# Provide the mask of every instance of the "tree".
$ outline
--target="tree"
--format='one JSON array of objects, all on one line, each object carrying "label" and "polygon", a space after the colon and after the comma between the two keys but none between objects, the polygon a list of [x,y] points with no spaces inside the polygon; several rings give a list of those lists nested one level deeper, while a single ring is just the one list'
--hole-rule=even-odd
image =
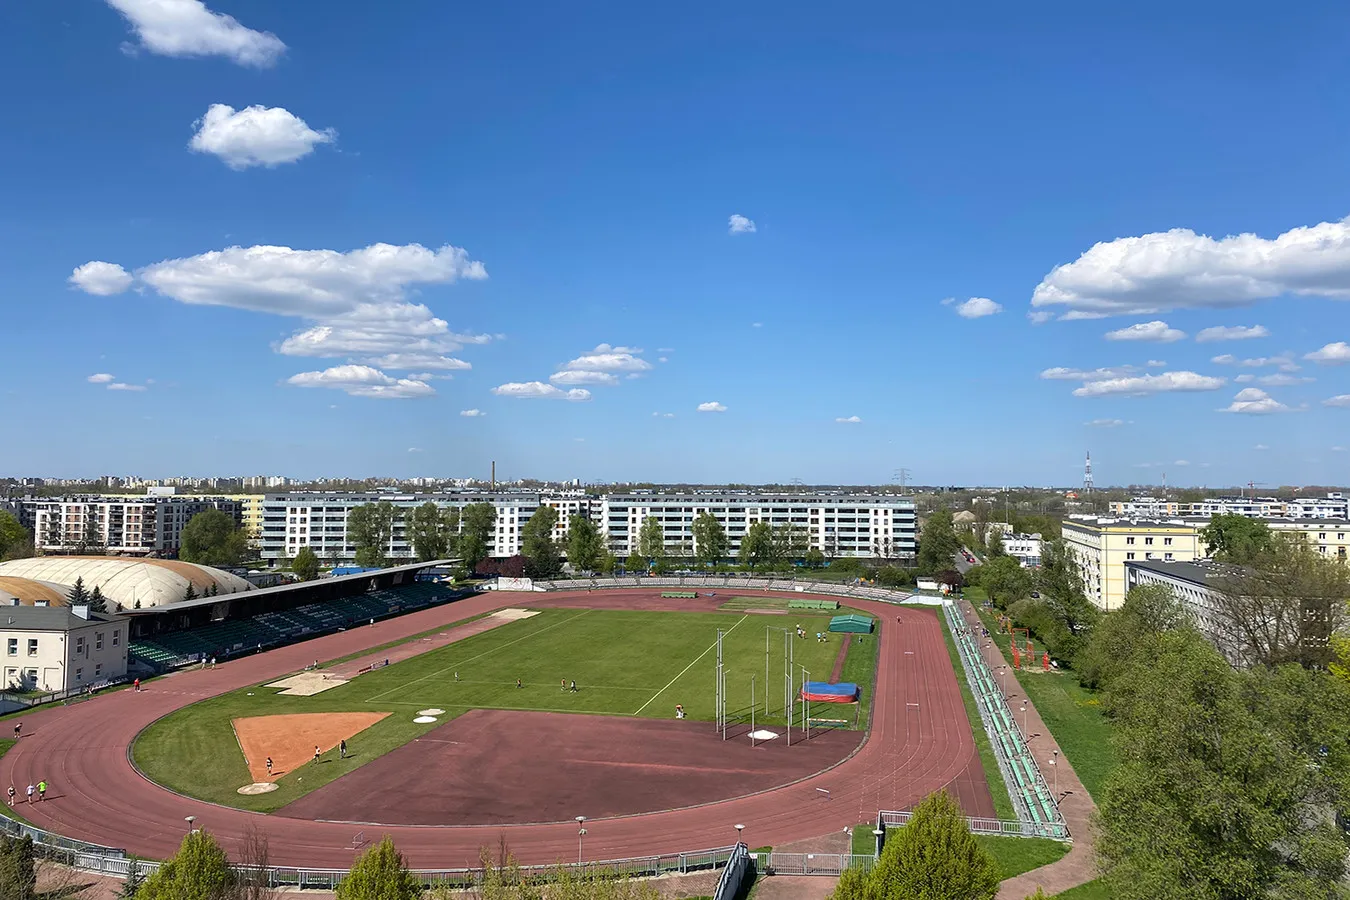
[{"label": "tree", "polygon": [[248,535],[236,526],[233,516],[221,510],[212,509],[196,513],[182,530],[179,556],[182,560],[209,566],[236,566],[249,556]]},{"label": "tree", "polygon": [[88,606],[91,613],[107,613],[107,603],[100,586],[95,585],[88,597]]},{"label": "tree", "polygon": [[136,895],[136,900],[216,900],[230,896],[236,885],[236,879],[224,851],[210,834],[203,830],[196,830],[185,837],[176,854],[162,863],[159,869],[150,875]]},{"label": "tree", "polygon": [[774,538],[771,526],[764,522],[757,522],[750,525],[741,541],[739,552],[739,562],[750,571],[756,571],[762,566],[773,563],[775,554]]},{"label": "tree", "polygon": [[959,552],[961,545],[954,531],[951,511],[940,507],[924,523],[920,537],[917,565],[920,571],[925,574],[933,574],[951,566],[954,556]]},{"label": "tree", "polygon": [[594,566],[595,571],[603,575],[612,575],[618,564],[617,556],[608,549],[603,549]]},{"label": "tree", "polygon": [[1081,683],[1087,687],[1101,689],[1109,688],[1116,678],[1135,659],[1147,659],[1157,655],[1161,636],[1167,633],[1192,626],[1191,617],[1170,587],[1155,584],[1135,587],[1129,591],[1121,607],[1104,615],[1089,637],[1080,647],[1073,661]]},{"label": "tree", "polygon": [[879,860],[870,873],[841,878],[833,895],[834,900],[990,900],[996,896],[999,884],[998,869],[988,853],[969,831],[964,814],[954,799],[943,790],[930,795],[916,806],[907,825],[893,831],[884,846]]},{"label": "tree", "polygon": [[301,581],[311,581],[317,579],[320,569],[320,562],[317,555],[310,546],[306,545],[299,548],[295,556],[291,561],[290,566],[291,571],[298,576]]},{"label": "tree", "polygon": [[806,530],[800,526],[789,523],[772,529],[773,545],[773,561],[796,560],[802,558],[809,548],[809,542]]},{"label": "tree", "polygon": [[995,604],[1004,609],[1029,594],[1032,588],[1031,576],[1019,564],[1016,559],[1005,555],[992,560],[979,567],[981,571],[980,579],[983,587],[989,597]]},{"label": "tree", "polygon": [[103,555],[105,548],[102,532],[99,526],[95,509],[91,504],[85,506],[84,524],[81,537],[76,547],[77,553],[84,555]]},{"label": "tree", "polygon": [[1209,525],[1201,530],[1200,537],[1206,546],[1206,554],[1217,560],[1240,564],[1249,562],[1269,551],[1272,544],[1272,535],[1267,525],[1259,520],[1236,514],[1212,515]]},{"label": "tree", "polygon": [[639,532],[638,542],[639,554],[652,562],[665,554],[664,535],[661,523],[655,516],[649,516],[643,522]]},{"label": "tree", "polygon": [[639,572],[646,571],[648,567],[648,560],[636,552],[627,557],[624,564],[624,568],[630,572]]},{"label": "tree", "polygon": [[347,535],[355,549],[355,560],[358,566],[372,568],[387,567],[389,546],[392,540],[396,509],[388,500],[375,503],[366,503],[349,511],[347,522]]},{"label": "tree", "polygon": [[67,598],[69,606],[88,606],[90,595],[84,584],[82,576],[79,576],[70,590]]},{"label": "tree", "polygon": [[465,505],[460,517],[460,531],[457,547],[458,555],[462,557],[470,570],[475,570],[479,561],[490,555],[494,543],[493,538],[496,516],[495,507],[489,502]]},{"label": "tree", "polygon": [[186,587],[183,597],[183,603],[197,599],[198,595],[193,584],[189,582]]},{"label": "tree", "polygon": [[421,883],[409,870],[403,855],[397,850],[390,837],[385,836],[382,840],[357,858],[346,878],[337,885],[336,900],[420,900],[423,890]]},{"label": "tree", "polygon": [[128,869],[126,877],[117,895],[118,900],[134,900],[145,881],[145,877],[141,867],[139,858],[133,855],[128,855]]},{"label": "tree", "polygon": [[603,538],[596,524],[585,516],[574,514],[569,519],[567,542],[567,558],[573,570],[577,572],[596,570],[605,551]]},{"label": "tree", "polygon": [[822,568],[826,562],[824,554],[817,548],[813,547],[807,551],[804,557],[804,564],[809,568],[815,569]]},{"label": "tree", "polygon": [[1145,656],[1133,658],[1111,685],[1110,702],[1116,721],[1112,738],[1120,763],[1110,776],[1100,805],[1095,849],[1112,897],[1124,900],[1187,897],[1222,899],[1343,897],[1347,846],[1334,816],[1350,799],[1350,687],[1329,675],[1292,666],[1235,670],[1195,629],[1183,628],[1163,634]]},{"label": "tree", "polygon": [[562,562],[557,543],[551,535],[559,517],[557,509],[551,506],[541,505],[521,527],[520,535],[522,554],[527,558],[526,574],[533,578],[547,578],[555,576],[561,571]]},{"label": "tree", "polygon": [[989,559],[1005,556],[1006,552],[1001,529],[992,529],[989,531],[986,548],[986,552]]},{"label": "tree", "polygon": [[13,838],[3,834],[0,838],[0,896],[10,900],[35,900],[38,896],[36,889],[36,866],[32,837]]},{"label": "tree", "polygon": [[0,561],[17,558],[26,550],[31,556],[31,537],[28,532],[20,523],[16,517],[6,510],[0,510]]},{"label": "tree", "polygon": [[695,544],[695,554],[698,561],[706,565],[716,564],[726,558],[728,551],[728,541],[725,528],[721,522],[712,512],[704,510],[693,520],[692,528]]},{"label": "tree", "polygon": [[[407,535],[418,561],[423,562],[442,559],[447,556],[452,540],[453,529],[458,523],[458,511],[452,508],[443,511],[434,501],[427,501],[411,511],[407,518]],[[454,518],[453,526],[449,519],[453,514]]]}]

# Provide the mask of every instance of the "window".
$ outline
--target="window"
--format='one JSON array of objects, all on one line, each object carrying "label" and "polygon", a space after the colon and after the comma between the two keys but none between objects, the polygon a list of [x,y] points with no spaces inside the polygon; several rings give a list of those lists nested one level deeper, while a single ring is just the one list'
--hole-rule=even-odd
[{"label": "window", "polygon": [[1135,545],[1135,538],[1132,536],[1128,536],[1126,540],[1127,545]]},{"label": "window", "polygon": [[77,654],[84,653],[85,647],[85,638],[82,636],[77,636],[75,644],[75,651]]},{"label": "window", "polygon": [[1172,546],[1173,542],[1173,538],[1167,536],[1164,540],[1164,546]]},{"label": "window", "polygon": [[1173,559],[1174,553],[1168,552],[1164,554],[1164,559],[1170,561]]},{"label": "window", "polygon": [[27,652],[29,656],[35,656],[38,652],[38,639],[28,639],[27,646]]},{"label": "window", "polygon": [[96,678],[100,677],[102,673],[102,664],[95,664],[95,670],[94,674]]},{"label": "window", "polygon": [[1127,557],[1126,555],[1127,560],[1134,560],[1136,555],[1134,552],[1127,552]]},{"label": "window", "polygon": [[101,631],[95,634],[95,650],[102,650],[104,645],[104,635]]},{"label": "window", "polygon": [[17,655],[18,649],[18,638],[9,638],[7,644],[7,653],[9,656],[13,656]]},{"label": "window", "polygon": [[1151,546],[1154,542],[1154,537],[1145,537],[1145,545]]},{"label": "window", "polygon": [[77,667],[75,671],[75,680],[78,682],[83,680],[83,667]]}]

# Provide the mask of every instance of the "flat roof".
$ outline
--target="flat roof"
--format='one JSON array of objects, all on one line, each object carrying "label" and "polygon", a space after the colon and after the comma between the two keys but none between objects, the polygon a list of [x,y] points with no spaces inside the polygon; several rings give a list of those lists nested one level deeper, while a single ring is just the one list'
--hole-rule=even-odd
[{"label": "flat roof", "polygon": [[1194,561],[1129,560],[1125,562],[1125,566],[1143,569],[1201,586],[1208,586],[1210,581],[1230,576],[1238,572],[1237,567],[1226,565],[1213,560],[1203,559]]},{"label": "flat roof", "polygon": [[0,608],[0,628],[11,628],[19,630],[50,631],[59,631],[64,632],[91,625],[112,623],[121,620],[119,616],[91,612],[87,619],[76,615],[67,607],[10,606]]}]

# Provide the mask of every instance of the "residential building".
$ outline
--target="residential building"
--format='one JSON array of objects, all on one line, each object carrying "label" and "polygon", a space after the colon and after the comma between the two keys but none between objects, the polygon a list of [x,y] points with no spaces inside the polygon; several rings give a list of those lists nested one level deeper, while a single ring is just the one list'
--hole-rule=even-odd
[{"label": "residential building", "polygon": [[89,522],[94,522],[104,552],[116,555],[149,556],[175,556],[180,549],[182,530],[195,514],[212,509],[220,509],[239,519],[239,503],[227,499],[168,495],[140,497],[103,497],[81,496],[49,499],[45,498],[24,499],[23,504],[31,507],[35,546],[40,553],[71,553],[83,543]]},{"label": "residential building", "polygon": [[1345,562],[1350,562],[1350,519],[1310,518],[1308,519],[1275,519],[1266,521],[1268,526],[1276,534],[1302,533],[1321,555]]},{"label": "residential building", "polygon": [[1042,536],[1038,533],[1031,534],[1013,534],[1003,538],[1003,547],[1006,554],[1018,560],[1019,564],[1025,568],[1035,568],[1041,566],[1042,546]]},{"label": "residential building", "polygon": [[1180,515],[1181,511],[1181,503],[1147,496],[1141,496],[1125,501],[1111,501],[1108,505],[1108,511],[1112,516],[1133,517],[1150,517],[1163,518]]},{"label": "residential building", "polygon": [[1203,552],[1199,535],[1201,525],[1180,520],[1160,520],[1156,519],[1075,517],[1062,522],[1062,536],[1067,552],[1077,567],[1088,598],[1104,610],[1114,610],[1122,604],[1127,590],[1125,563],[1132,561],[1190,561],[1200,557]]},{"label": "residential building", "polygon": [[1206,559],[1185,562],[1133,560],[1126,563],[1126,589],[1147,585],[1162,585],[1171,589],[1199,631],[1217,647],[1235,664],[1240,664],[1237,655],[1229,643],[1219,598],[1223,580],[1234,575],[1234,568]]},{"label": "residential building", "polygon": [[7,689],[17,690],[70,691],[123,677],[127,672],[127,626],[124,618],[89,612],[88,607],[24,606],[0,606],[0,651],[3,655],[4,683]]}]

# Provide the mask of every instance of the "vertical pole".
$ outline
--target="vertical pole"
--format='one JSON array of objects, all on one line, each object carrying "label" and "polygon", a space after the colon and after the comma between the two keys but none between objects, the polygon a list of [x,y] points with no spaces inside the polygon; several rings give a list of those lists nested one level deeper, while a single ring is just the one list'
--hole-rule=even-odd
[{"label": "vertical pole", "polygon": [[765,709],[765,715],[768,715],[770,706],[768,693],[771,685],[769,672],[770,664],[770,626],[766,625],[765,675],[766,698]]},{"label": "vertical pole", "polygon": [[752,689],[751,693],[752,701],[750,719],[751,728],[750,730],[752,749],[755,745],[755,710],[757,691],[755,680],[756,676],[752,674]]}]

